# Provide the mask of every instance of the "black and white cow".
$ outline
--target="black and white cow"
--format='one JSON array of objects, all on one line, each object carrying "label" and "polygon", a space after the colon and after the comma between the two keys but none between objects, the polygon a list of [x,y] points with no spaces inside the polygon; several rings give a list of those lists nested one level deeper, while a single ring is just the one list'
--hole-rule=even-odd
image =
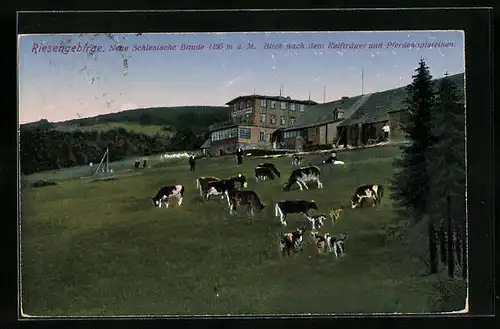
[{"label": "black and white cow", "polygon": [[199,177],[195,180],[196,184],[197,189],[198,188],[200,192],[200,196],[204,197],[202,196],[207,193],[208,187],[208,183],[211,182],[215,181],[219,181],[219,178],[212,176],[201,176],[203,177]]},{"label": "black and white cow", "polygon": [[275,216],[280,218],[281,223],[285,226],[287,225],[286,220],[285,220],[288,214],[298,213],[304,215],[304,217],[310,221],[312,225],[312,229],[314,229],[318,226],[323,226],[323,220],[319,216],[311,217],[308,215],[310,209],[318,210],[317,204],[314,201],[296,200],[293,201],[278,201],[275,206]]},{"label": "black and white cow", "polygon": [[384,188],[382,185],[374,184],[370,184],[368,185],[364,185],[357,188],[351,200],[351,206],[353,209],[359,207],[360,209],[363,205],[366,199],[370,199],[373,201],[372,206],[374,207],[381,202],[382,197]]},{"label": "black and white cow", "polygon": [[327,247],[329,252],[334,252],[334,253],[337,258],[340,256],[345,256],[346,252],[345,243],[347,239],[347,234],[341,234],[339,238],[334,237],[327,233],[326,235],[325,233],[326,246]]},{"label": "black and white cow", "polygon": [[211,195],[215,196],[220,195],[222,200],[226,195],[228,206],[231,206],[229,198],[226,192],[236,189],[236,183],[240,183],[240,187],[247,188],[248,184],[244,175],[239,174],[238,176],[230,178],[225,180],[215,181],[209,182],[207,185],[207,189],[205,193],[205,200],[208,200]]},{"label": "black and white cow", "polygon": [[157,207],[162,208],[162,202],[165,202],[167,208],[169,207],[169,203],[170,199],[177,198],[179,207],[182,203],[185,190],[184,186],[180,185],[174,185],[172,186],[167,186],[160,188],[155,197],[152,198],[153,204]]},{"label": "black and white cow", "polygon": [[255,176],[256,181],[269,179],[267,180],[273,180],[281,177],[280,173],[274,164],[270,163],[262,163],[260,164],[254,168]]},{"label": "black and white cow", "polygon": [[281,256],[284,257],[286,251],[290,258],[290,250],[294,254],[298,251],[302,251],[303,235],[305,231],[305,228],[299,228],[294,231],[287,233],[281,233],[279,236],[279,240],[280,246]]},{"label": "black and white cow", "polygon": [[231,190],[226,192],[227,196],[230,201],[230,214],[235,213],[237,206],[246,206],[249,210],[252,216],[254,216],[255,211],[259,212],[266,207],[261,203],[261,202],[258,196],[254,191],[242,190]]},{"label": "black and white cow", "polygon": [[286,191],[290,191],[292,185],[296,183],[299,187],[301,191],[304,188],[308,189],[307,183],[312,181],[312,182],[316,181],[318,188],[324,187],[320,180],[320,171],[319,167],[315,166],[309,166],[307,167],[299,168],[292,171],[288,180],[285,184],[283,190]]}]

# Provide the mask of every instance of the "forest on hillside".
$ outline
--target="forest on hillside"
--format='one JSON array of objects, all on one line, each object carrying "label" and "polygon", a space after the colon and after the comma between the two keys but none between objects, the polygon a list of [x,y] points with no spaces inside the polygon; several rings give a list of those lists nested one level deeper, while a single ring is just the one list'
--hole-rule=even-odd
[{"label": "forest on hillside", "polygon": [[[110,149],[110,161],[116,161],[127,157],[147,155],[170,151],[193,150],[199,148],[209,136],[207,126],[227,119],[228,107],[213,107],[193,106],[189,107],[157,108],[131,110],[107,114],[91,118],[85,118],[56,123],[43,120],[33,123],[21,125],[20,136],[21,173],[29,174],[41,171],[82,165],[86,165],[90,162],[100,161],[106,149]],[[131,123],[143,125],[163,125],[165,129],[174,133],[172,137],[159,133],[138,133],[129,131],[121,127],[104,131],[77,129],[105,123]],[[78,127],[70,130],[58,129],[62,127]]]}]

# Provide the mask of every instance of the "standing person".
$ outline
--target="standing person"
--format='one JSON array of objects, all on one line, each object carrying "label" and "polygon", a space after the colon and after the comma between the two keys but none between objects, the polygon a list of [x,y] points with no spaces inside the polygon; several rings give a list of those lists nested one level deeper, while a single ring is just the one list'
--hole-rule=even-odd
[{"label": "standing person", "polygon": [[195,157],[192,155],[189,156],[189,161],[190,171],[195,171]]},{"label": "standing person", "polygon": [[236,153],[237,157],[237,162],[238,166],[242,164],[243,152],[244,151],[240,148],[238,148]]},{"label": "standing person", "polygon": [[382,129],[384,133],[384,139],[387,141],[389,141],[390,128],[389,123],[390,122],[386,122],[384,126],[383,125]]}]

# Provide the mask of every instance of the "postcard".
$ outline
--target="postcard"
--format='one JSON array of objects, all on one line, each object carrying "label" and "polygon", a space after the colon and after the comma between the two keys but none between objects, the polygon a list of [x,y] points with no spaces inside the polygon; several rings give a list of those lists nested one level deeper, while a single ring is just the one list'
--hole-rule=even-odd
[{"label": "postcard", "polygon": [[465,90],[464,35],[462,31],[418,31],[295,32],[79,34],[23,35],[18,36],[20,179],[20,305],[23,318],[89,316],[169,316],[403,314],[467,312],[468,295],[465,134]]}]

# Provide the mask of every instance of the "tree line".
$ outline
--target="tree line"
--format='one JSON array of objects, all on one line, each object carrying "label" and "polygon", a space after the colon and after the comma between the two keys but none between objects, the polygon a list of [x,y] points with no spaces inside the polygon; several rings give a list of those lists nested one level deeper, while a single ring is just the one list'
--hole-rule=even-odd
[{"label": "tree line", "polygon": [[99,162],[108,147],[110,152],[110,161],[116,161],[133,156],[145,156],[170,151],[190,150],[198,148],[203,144],[207,137],[208,133],[196,133],[187,129],[177,131],[175,135],[169,138],[163,134],[158,133],[153,135],[148,134],[131,132],[123,128],[118,128],[105,131],[75,131],[67,132],[54,130],[49,128],[45,129],[40,127],[33,129],[25,129],[21,127],[20,136],[20,158],[22,174],[30,174],[41,171],[58,169],[82,165],[87,165],[91,162]]},{"label": "tree line", "polygon": [[415,222],[426,221],[430,260],[429,274],[438,273],[439,264],[446,264],[449,276],[453,278],[456,264],[461,266],[463,279],[467,277],[466,196],[465,141],[465,113],[464,100],[458,91],[456,85],[446,76],[436,85],[424,60],[421,59],[411,84],[407,86],[406,111],[408,116],[403,129],[406,135],[407,143],[401,147],[401,156],[394,161],[396,169],[390,186],[392,200]]}]

